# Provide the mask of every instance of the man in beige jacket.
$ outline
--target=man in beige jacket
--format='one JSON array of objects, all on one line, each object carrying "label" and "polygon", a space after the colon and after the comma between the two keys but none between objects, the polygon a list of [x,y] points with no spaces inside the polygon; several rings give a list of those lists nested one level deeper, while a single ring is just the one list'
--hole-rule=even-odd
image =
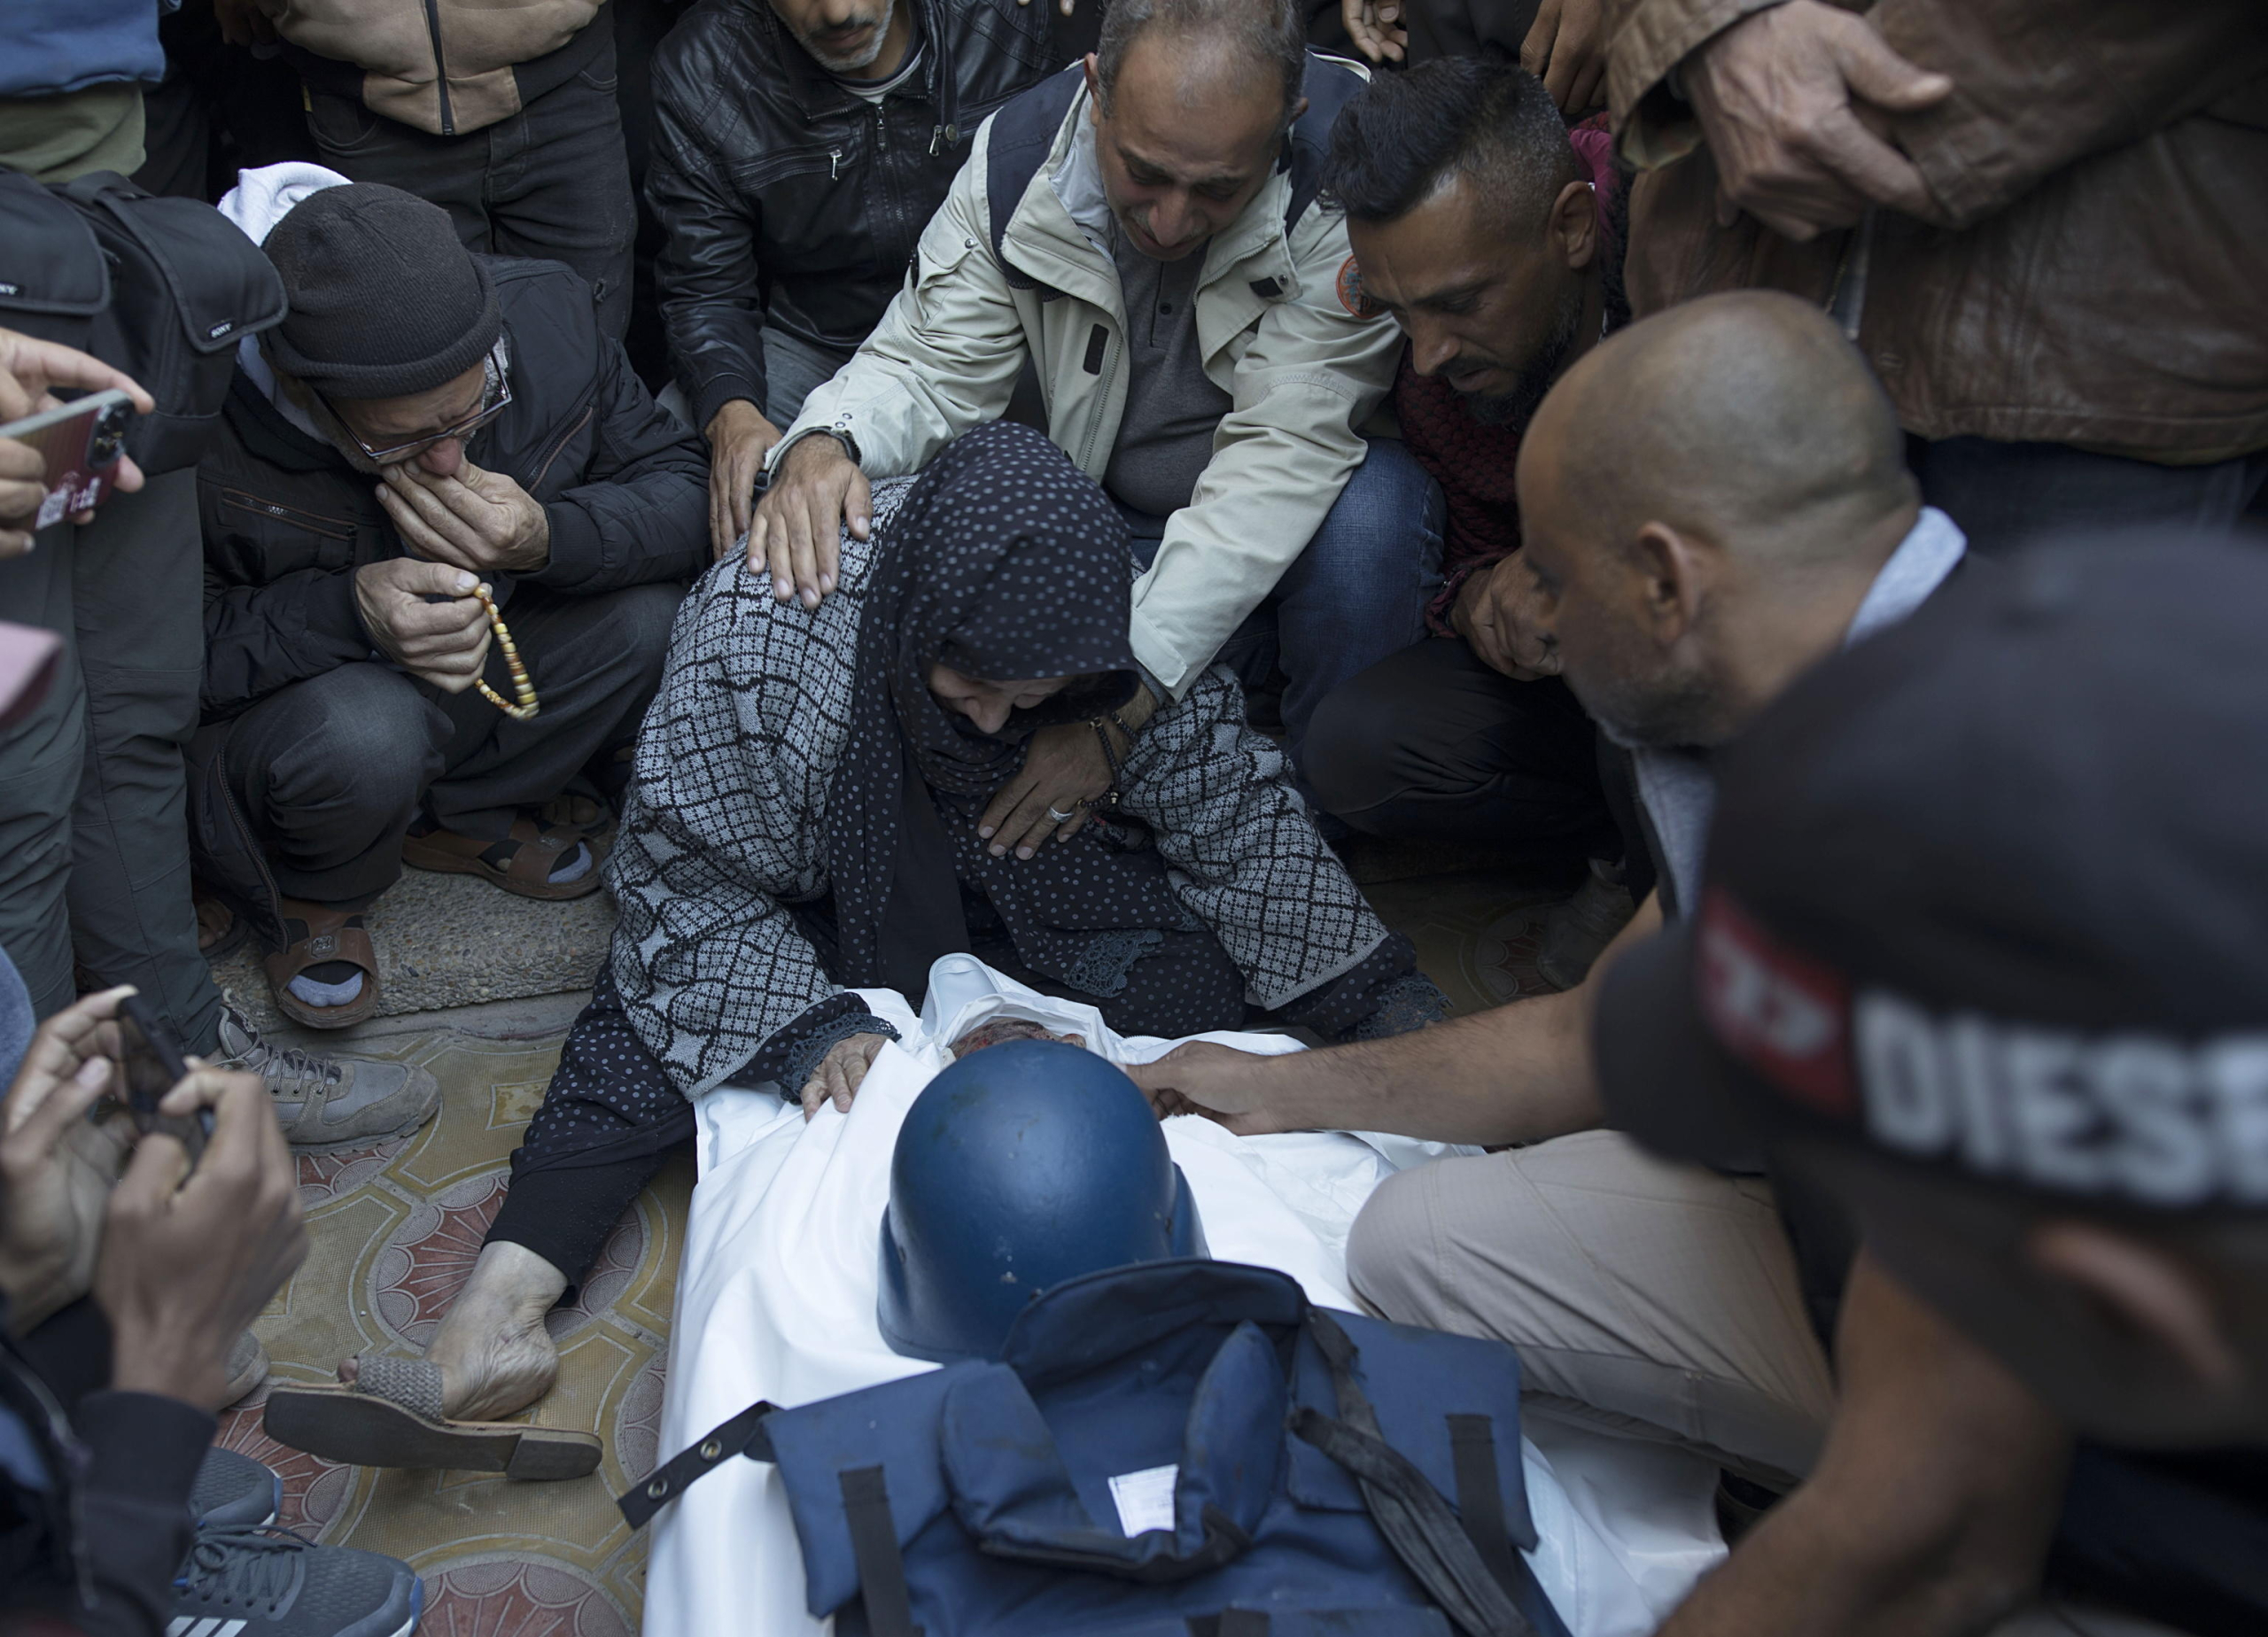
[{"label": "man in beige jacket", "polygon": [[814,392],[769,460],[770,483],[750,533],[750,561],[811,607],[832,588],[839,523],[864,533],[868,478],[915,471],[955,436],[1006,412],[1021,371],[1037,371],[1049,436],[1110,493],[1130,522],[1143,573],[1135,588],[1131,641],[1148,683],[1121,724],[1041,730],[1021,774],[984,816],[998,849],[1025,853],[1076,826],[1113,781],[1102,735],[1117,758],[1157,702],[1181,696],[1218,656],[1251,679],[1277,659],[1287,678],[1283,717],[1294,763],[1309,715],[1332,685],[1418,638],[1439,567],[1439,492],[1396,441],[1367,441],[1359,431],[1390,384],[1399,333],[1361,294],[1340,213],[1317,195],[1330,120],[1363,80],[1357,70],[1306,52],[1296,5],[1211,0],[1116,0],[1095,57],[1019,97],[990,121],[921,241],[908,282],[851,363]]},{"label": "man in beige jacket", "polygon": [[2121,523],[2228,524],[2257,500],[2268,471],[2268,10],[2253,0],[1613,0],[1609,90],[1620,153],[1642,172],[1632,188],[1627,286],[1636,314],[1733,287],[1779,288],[1831,308],[1892,397],[1925,497],[1947,510],[1987,555],[2043,530]]},{"label": "man in beige jacket", "polygon": [[238,44],[275,38],[305,80],[308,127],[324,165],[355,182],[392,185],[447,209],[466,247],[478,253],[558,260],[590,283],[604,330],[619,340],[629,320],[635,214],[616,92],[614,23],[597,0],[215,0],[224,35]]}]

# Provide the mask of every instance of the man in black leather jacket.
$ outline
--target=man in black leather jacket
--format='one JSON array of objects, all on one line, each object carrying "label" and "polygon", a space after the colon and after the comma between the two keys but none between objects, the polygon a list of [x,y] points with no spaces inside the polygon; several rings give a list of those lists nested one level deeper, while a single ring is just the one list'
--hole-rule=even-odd
[{"label": "man in black leather jacket", "polygon": [[976,126],[1003,103],[1065,60],[1050,43],[1050,5],[1005,0],[701,0],[656,51],[651,74],[657,123],[647,185],[649,202],[668,236],[656,268],[673,372],[695,426],[704,429],[711,447],[711,533],[720,555],[746,528],[761,459],[796,415],[804,396],[849,360],[898,291],[920,236],[961,164]]},{"label": "man in black leather jacket", "polygon": [[[197,474],[206,562],[206,724],[190,749],[191,826],[201,873],[250,915],[268,943],[268,974],[280,1010],[308,1028],[345,1027],[376,1009],[378,971],[360,912],[398,877],[402,864],[476,875],[524,897],[576,898],[599,887],[588,837],[536,816],[586,764],[603,769],[633,735],[658,678],[681,588],[705,562],[705,462],[698,440],[650,400],[595,314],[590,286],[559,263],[477,256],[462,249],[441,210],[390,188],[355,183],[313,192],[268,230],[263,245],[291,296],[291,316],[241,354],[217,440]],[[489,586],[515,641],[497,640],[477,588]]]}]

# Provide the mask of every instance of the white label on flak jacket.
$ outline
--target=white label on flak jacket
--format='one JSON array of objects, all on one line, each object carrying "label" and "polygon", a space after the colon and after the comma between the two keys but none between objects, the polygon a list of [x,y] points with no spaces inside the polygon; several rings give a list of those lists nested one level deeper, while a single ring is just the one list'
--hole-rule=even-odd
[{"label": "white label on flak jacket", "polygon": [[1110,1477],[1108,1482],[1123,1534],[1130,1540],[1149,1531],[1172,1531],[1175,1526],[1175,1493],[1178,1470],[1177,1464],[1169,1464]]}]

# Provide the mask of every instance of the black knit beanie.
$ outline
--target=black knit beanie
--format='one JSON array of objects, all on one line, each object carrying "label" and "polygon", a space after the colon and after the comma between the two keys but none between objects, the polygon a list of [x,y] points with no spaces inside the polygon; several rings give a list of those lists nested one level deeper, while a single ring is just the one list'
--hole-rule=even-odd
[{"label": "black knit beanie", "polygon": [[497,299],[488,268],[462,245],[446,210],[402,190],[384,185],[357,183],[322,189],[300,202],[271,229],[263,248],[281,276],[291,310],[266,343],[282,368],[328,395],[357,399],[400,397],[431,390],[473,367],[496,342],[501,327]]}]

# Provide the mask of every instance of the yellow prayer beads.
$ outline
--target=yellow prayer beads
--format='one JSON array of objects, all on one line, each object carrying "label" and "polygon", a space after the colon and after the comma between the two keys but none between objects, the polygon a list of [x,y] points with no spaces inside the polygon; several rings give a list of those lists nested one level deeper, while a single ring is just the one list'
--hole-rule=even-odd
[{"label": "yellow prayer beads", "polygon": [[538,696],[509,631],[496,607],[488,586],[478,586],[474,594],[483,606],[499,647],[502,651],[517,703],[504,698],[483,679],[475,682],[480,694],[509,717],[521,721],[533,719],[540,710]]}]

